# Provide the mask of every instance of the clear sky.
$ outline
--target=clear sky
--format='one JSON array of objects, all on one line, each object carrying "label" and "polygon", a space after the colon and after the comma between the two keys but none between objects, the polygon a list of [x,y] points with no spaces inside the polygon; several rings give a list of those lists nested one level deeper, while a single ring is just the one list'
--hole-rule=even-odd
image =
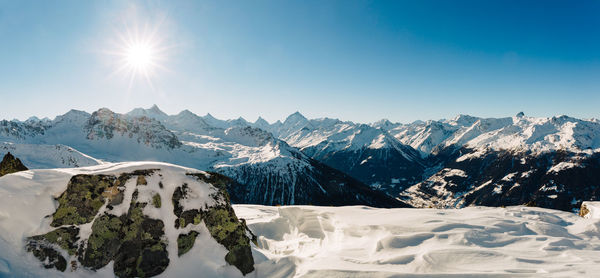
[{"label": "clear sky", "polygon": [[[171,115],[186,108],[202,116],[208,112],[219,118],[236,118],[240,116],[253,121],[260,115],[272,122],[298,111],[309,117],[331,117],[362,122],[371,122],[383,118],[401,122],[452,117],[458,113],[489,117],[511,116],[520,111],[532,116],[548,116],[564,114],[582,118],[600,117],[600,1],[492,1],[348,1],[311,0],[305,1],[152,1],[136,2],[114,1],[24,1],[0,0],[0,119],[25,119],[32,115],[52,118],[73,108],[90,112],[104,106],[118,112],[126,112],[135,107],[149,107],[154,103]],[[114,55],[125,48],[118,35],[128,36],[127,30],[140,30],[142,39],[152,29],[155,61],[161,67],[153,67],[149,81],[138,76],[131,82],[127,71],[117,71],[124,57]]]}]

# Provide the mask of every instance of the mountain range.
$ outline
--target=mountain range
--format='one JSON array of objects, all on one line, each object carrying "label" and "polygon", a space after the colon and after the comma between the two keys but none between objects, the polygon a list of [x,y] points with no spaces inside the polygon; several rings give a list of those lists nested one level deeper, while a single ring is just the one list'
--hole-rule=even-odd
[{"label": "mountain range", "polygon": [[239,184],[230,190],[232,202],[274,205],[281,204],[349,205],[360,204],[381,207],[460,207],[472,205],[500,206],[525,204],[568,210],[578,209],[581,201],[600,199],[600,121],[593,119],[584,120],[565,116],[541,118],[526,116],[522,113],[507,118],[483,118],[461,115],[449,120],[417,121],[409,124],[395,123],[386,120],[365,124],[328,118],[308,119],[296,111],[281,122],[270,123],[261,118],[252,123],[244,119],[220,120],[208,114],[202,117],[187,110],[168,116],[155,105],[149,109],[137,108],[126,114],[119,114],[103,108],[91,113],[73,110],[52,120],[33,117],[25,121],[0,121],[0,152],[9,151],[19,157],[28,168],[78,167],[110,162],[142,160],[162,161],[199,169],[215,171],[233,178]]}]

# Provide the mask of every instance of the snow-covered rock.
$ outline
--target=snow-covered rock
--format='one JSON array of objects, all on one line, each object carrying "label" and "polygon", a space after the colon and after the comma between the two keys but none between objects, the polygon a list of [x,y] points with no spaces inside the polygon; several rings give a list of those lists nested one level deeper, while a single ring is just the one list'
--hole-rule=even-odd
[{"label": "snow-covered rock", "polygon": [[582,202],[579,214],[581,217],[589,219],[600,219],[600,202],[596,201],[584,201],[586,202]]},{"label": "snow-covered rock", "polygon": [[113,273],[119,277],[152,276],[179,277],[192,269],[206,277],[239,277],[255,270],[250,244],[251,233],[247,230],[244,221],[239,221],[231,207],[225,189],[228,179],[215,173],[209,173],[169,164],[148,162],[130,162],[80,168],[24,171],[0,178],[0,250],[0,276],[21,277],[84,276],[109,276]]}]

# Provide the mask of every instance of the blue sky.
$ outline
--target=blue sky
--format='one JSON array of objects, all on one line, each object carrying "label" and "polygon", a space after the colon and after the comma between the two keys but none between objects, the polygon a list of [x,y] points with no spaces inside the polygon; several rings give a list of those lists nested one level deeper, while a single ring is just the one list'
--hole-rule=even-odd
[{"label": "blue sky", "polygon": [[[126,112],[135,107],[149,107],[156,102],[166,113],[176,113],[186,108],[202,116],[209,112],[219,118],[236,118],[240,116],[253,121],[260,115],[272,122],[298,111],[309,117],[331,117],[362,122],[371,122],[383,118],[401,122],[423,119],[450,118],[459,113],[488,117],[512,116],[521,110],[532,116],[548,116],[564,114],[582,118],[600,118],[600,1],[252,1],[22,1],[0,0],[0,119],[25,119],[32,115],[53,117],[72,108],[91,111],[104,106],[118,112]],[[148,82],[139,77],[132,84],[124,73],[115,74],[117,59],[105,53],[119,47],[117,35],[136,24],[157,27],[157,36],[165,48],[160,63],[165,69],[157,69]]]}]

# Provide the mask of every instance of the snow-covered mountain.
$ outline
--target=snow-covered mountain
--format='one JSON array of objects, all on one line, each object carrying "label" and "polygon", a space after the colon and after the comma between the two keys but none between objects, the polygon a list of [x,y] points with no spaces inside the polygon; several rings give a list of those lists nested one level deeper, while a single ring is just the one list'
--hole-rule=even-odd
[{"label": "snow-covered mountain", "polygon": [[350,175],[378,190],[382,190],[390,194],[396,195],[406,187],[422,180],[425,167],[425,162],[416,151],[409,146],[403,145],[386,131],[382,129],[363,124],[358,124],[327,118],[308,120],[297,112],[288,117],[280,127],[272,126],[271,130],[289,144],[300,149],[305,154],[330,166]]},{"label": "snow-covered mountain", "polygon": [[464,147],[458,150],[449,150],[443,154],[445,160],[439,164],[441,169],[427,179],[409,188],[401,194],[406,201],[417,207],[461,207],[473,205],[503,206],[524,204],[570,211],[577,210],[584,200],[600,200],[600,152],[590,154],[583,152],[576,153],[563,150],[536,153],[528,151],[481,149],[469,149]]},{"label": "snow-covered mountain", "polygon": [[[383,120],[368,125],[328,118],[308,119],[298,112],[292,114],[282,122],[269,123],[261,118],[252,123],[240,118],[233,120],[218,120],[211,115],[199,116],[187,110],[175,115],[168,115],[155,106],[148,109],[139,108],[123,115],[102,108],[91,114],[74,110],[53,120],[32,118],[24,122],[14,121],[0,121],[0,141],[21,144],[66,145],[88,155],[107,161],[142,160],[166,161],[186,166],[217,171],[232,177],[248,190],[236,190],[232,195],[233,201],[266,204],[316,203],[321,204],[349,204],[370,202],[384,198],[383,203],[368,203],[379,206],[399,205],[383,195],[366,196],[377,190],[407,201],[414,205],[443,207],[482,204],[486,205],[531,204],[568,210],[578,207],[580,200],[597,198],[590,189],[574,194],[583,182],[592,189],[600,185],[593,174],[600,146],[600,123],[597,119],[583,120],[564,116],[543,118],[527,117],[522,113],[507,118],[481,118],[461,114],[450,120],[422,121],[404,124]],[[540,171],[552,176],[531,178],[530,182],[520,181],[523,190],[519,198],[474,198],[476,189],[482,194],[491,187],[494,197],[500,192],[510,195],[502,185],[512,183],[502,179],[509,174],[526,177],[531,171]],[[568,193],[554,201],[537,192],[553,185],[559,179]],[[548,171],[552,169],[564,169],[569,164],[587,178],[574,179],[570,171]],[[468,177],[458,183],[458,173],[463,173]],[[510,165],[498,164],[503,160],[512,161]]]},{"label": "snow-covered mountain", "polygon": [[[585,120],[564,116],[542,118],[528,117],[521,113],[513,117],[499,118],[482,118],[465,115],[459,115],[449,120],[429,121],[418,121],[408,124],[393,123],[386,119],[370,124],[371,130],[360,124],[328,119],[310,120],[295,112],[283,123],[267,127],[282,139],[312,157],[349,174],[394,196],[400,192],[402,198],[416,206],[457,207],[472,205],[503,205],[534,204],[539,206],[569,210],[578,208],[582,200],[600,198],[595,190],[600,187],[600,182],[596,174],[600,149],[600,125],[597,119]],[[399,191],[391,183],[406,180],[408,184],[401,184]],[[395,155],[387,155],[388,150],[398,150]],[[524,177],[518,181],[506,177]],[[558,181],[558,193],[552,190]],[[409,185],[413,185],[409,190],[401,191]],[[409,158],[397,163],[398,158]],[[537,171],[540,175],[529,175]]]},{"label": "snow-covered mountain", "polygon": [[[522,112],[513,117],[501,118],[481,118],[464,115],[460,115],[450,120],[430,121],[424,122],[420,121],[410,124],[395,124],[385,126],[386,130],[401,142],[407,144],[420,151],[423,156],[434,155],[447,147],[467,147],[471,149],[482,149],[487,148],[495,150],[530,151],[537,153],[548,151],[563,150],[573,152],[593,152],[600,151],[600,125],[597,120],[582,120],[566,116],[550,117],[545,118],[527,117]],[[377,122],[372,126],[378,126]]]},{"label": "snow-covered mountain", "polygon": [[[123,161],[142,160],[163,161],[196,168],[221,172],[235,179],[245,187],[233,190],[232,199],[236,202],[267,204],[306,204],[343,205],[362,204],[387,207],[406,206],[402,203],[379,192],[374,192],[360,182],[307,156],[295,148],[276,138],[269,132],[249,126],[244,120],[220,121],[218,126],[212,126],[209,119],[197,116],[187,110],[170,117],[155,106],[149,109],[136,109],[127,114],[119,114],[103,108],[91,114],[73,110],[48,122],[37,121],[29,122],[4,121],[5,129],[0,129],[0,140],[8,143],[25,145],[40,144],[63,144],[93,157],[107,161]],[[36,161],[38,166],[51,167],[64,167],[57,159],[50,159],[45,166]],[[43,154],[52,157],[57,155]]]},{"label": "snow-covered mountain", "polygon": [[495,206],[525,204],[568,210],[577,209],[583,200],[595,200],[600,197],[596,188],[600,188],[599,154],[600,150],[600,124],[595,120],[582,120],[564,116],[544,118],[526,117],[522,112],[513,118],[487,119],[466,116],[459,116],[451,120],[420,122],[409,125],[398,125],[391,128],[390,133],[400,140],[420,150],[423,156],[427,156],[431,164],[436,166],[429,168],[434,174],[424,181],[415,185],[402,194],[411,204],[418,206],[449,207],[459,207],[471,205],[490,205]]}]

